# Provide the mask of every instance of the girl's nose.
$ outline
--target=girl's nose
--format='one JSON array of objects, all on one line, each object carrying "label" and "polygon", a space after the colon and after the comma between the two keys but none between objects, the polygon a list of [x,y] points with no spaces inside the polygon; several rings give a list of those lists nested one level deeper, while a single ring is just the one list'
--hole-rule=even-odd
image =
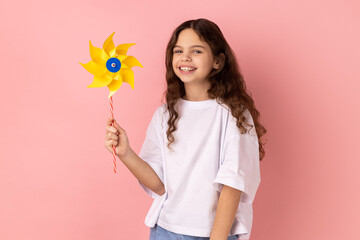
[{"label": "girl's nose", "polygon": [[189,54],[184,53],[181,58],[182,61],[190,61],[191,60],[189,56],[187,55]]}]

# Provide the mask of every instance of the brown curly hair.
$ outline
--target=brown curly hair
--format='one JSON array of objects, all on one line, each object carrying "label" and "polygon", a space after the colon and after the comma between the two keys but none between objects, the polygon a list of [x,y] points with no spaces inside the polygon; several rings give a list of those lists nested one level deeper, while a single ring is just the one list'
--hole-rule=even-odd
[{"label": "brown curly hair", "polygon": [[260,161],[265,157],[264,144],[260,138],[267,132],[263,125],[259,122],[260,114],[256,108],[253,100],[247,91],[245,82],[238,66],[234,53],[227,42],[220,29],[216,24],[209,20],[201,18],[199,19],[186,21],[177,27],[173,32],[166,49],[166,57],[165,61],[166,67],[166,76],[167,88],[164,94],[166,101],[166,107],[169,112],[168,128],[167,132],[168,146],[171,150],[170,146],[175,140],[172,133],[177,130],[175,123],[178,120],[179,116],[175,109],[175,105],[178,99],[185,96],[185,90],[184,83],[178,78],[173,69],[172,65],[173,53],[173,49],[176,44],[179,35],[182,30],[191,28],[195,31],[201,40],[206,42],[210,47],[214,58],[224,53],[225,57],[221,67],[217,70],[213,69],[210,73],[208,77],[211,86],[207,92],[210,98],[226,104],[230,109],[232,114],[237,120],[237,126],[242,134],[248,133],[246,129],[243,125],[251,126],[249,130],[254,126],[245,122],[246,118],[242,114],[247,108],[252,115],[258,137]]}]

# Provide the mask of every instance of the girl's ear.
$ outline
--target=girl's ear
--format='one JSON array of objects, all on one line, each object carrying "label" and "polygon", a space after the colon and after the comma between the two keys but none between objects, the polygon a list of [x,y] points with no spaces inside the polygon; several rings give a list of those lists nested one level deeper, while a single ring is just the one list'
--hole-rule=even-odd
[{"label": "girl's ear", "polygon": [[214,60],[215,60],[214,63],[213,68],[218,70],[222,68],[225,62],[225,55],[222,53],[218,55]]}]

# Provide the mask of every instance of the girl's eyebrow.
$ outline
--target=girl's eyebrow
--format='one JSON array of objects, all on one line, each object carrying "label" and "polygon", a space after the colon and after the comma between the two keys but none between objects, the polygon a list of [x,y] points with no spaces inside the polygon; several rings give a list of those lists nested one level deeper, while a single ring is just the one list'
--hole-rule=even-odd
[{"label": "girl's eyebrow", "polygon": [[[193,45],[189,47],[192,48],[199,47],[205,49],[205,47],[200,45]],[[174,48],[176,47],[183,48],[181,46],[177,45],[175,45]]]}]

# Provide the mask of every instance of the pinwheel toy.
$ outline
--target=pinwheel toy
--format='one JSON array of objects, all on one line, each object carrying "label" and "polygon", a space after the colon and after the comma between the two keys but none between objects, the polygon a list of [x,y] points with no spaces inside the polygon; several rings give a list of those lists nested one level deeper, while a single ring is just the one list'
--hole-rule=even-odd
[{"label": "pinwheel toy", "polygon": [[[134,86],[134,74],[131,68],[135,66],[143,67],[141,64],[135,57],[126,55],[128,50],[135,43],[129,43],[121,44],[115,47],[113,40],[114,31],[106,40],[103,45],[103,49],[95,47],[89,41],[90,52],[90,56],[92,60],[85,64],[80,63],[87,71],[94,75],[94,78],[92,84],[88,85],[89,88],[108,87],[110,92],[108,97],[110,100],[110,109],[112,117],[114,119],[113,110],[113,102],[112,95],[119,89],[123,82],[127,82],[133,90]],[[116,161],[115,148],[113,145],[113,157],[114,171],[116,174]],[[114,126],[114,122],[110,125]]]}]

